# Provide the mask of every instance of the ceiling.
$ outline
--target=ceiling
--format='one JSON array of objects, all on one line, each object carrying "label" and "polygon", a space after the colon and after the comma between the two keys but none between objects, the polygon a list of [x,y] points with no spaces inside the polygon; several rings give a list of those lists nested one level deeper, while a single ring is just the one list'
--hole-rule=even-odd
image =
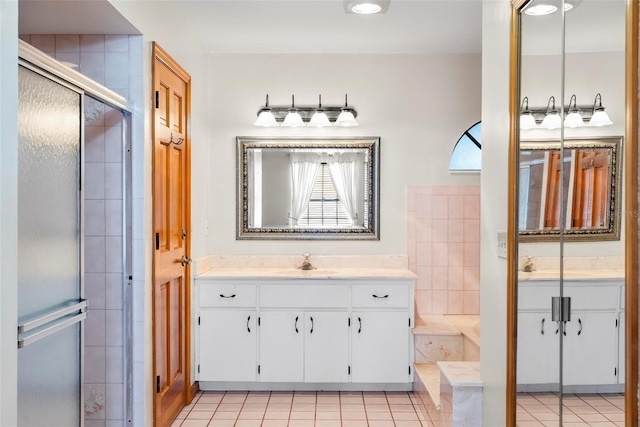
[{"label": "ceiling", "polygon": [[[159,0],[170,2],[188,30],[212,53],[439,53],[481,53],[481,0],[392,0],[386,14],[365,16],[344,13],[342,0]],[[105,0],[20,0],[20,34],[129,34],[138,32]],[[130,0],[143,1],[153,7],[154,0]]]},{"label": "ceiling", "polygon": [[[188,31],[211,53],[347,53],[354,54],[481,53],[482,0],[391,0],[387,13],[378,15],[361,15],[344,13],[343,0],[126,0],[140,1],[152,9],[157,2],[174,9],[177,25]],[[140,33],[106,0],[19,0],[19,32],[25,34],[133,34]],[[576,0],[578,4],[573,11],[567,13],[567,52],[620,51],[624,49],[624,0]],[[526,54],[557,54],[561,46],[558,42],[561,33],[549,29],[561,27],[560,14],[541,17],[525,16],[523,23],[523,47]]]}]

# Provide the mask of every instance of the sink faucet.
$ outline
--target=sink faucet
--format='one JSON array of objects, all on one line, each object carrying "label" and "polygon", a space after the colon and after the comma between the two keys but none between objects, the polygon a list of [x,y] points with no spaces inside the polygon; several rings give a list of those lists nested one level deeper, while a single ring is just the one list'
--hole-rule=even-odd
[{"label": "sink faucet", "polygon": [[302,270],[311,270],[314,268],[311,263],[310,259],[310,255],[309,253],[305,253],[303,256],[304,258],[302,264],[300,268]]}]

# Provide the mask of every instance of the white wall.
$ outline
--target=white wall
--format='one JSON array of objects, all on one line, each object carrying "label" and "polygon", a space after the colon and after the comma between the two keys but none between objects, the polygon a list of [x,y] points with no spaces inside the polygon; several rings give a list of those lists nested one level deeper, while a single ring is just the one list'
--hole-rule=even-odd
[{"label": "white wall", "polygon": [[0,426],[13,426],[17,424],[17,310],[17,191],[18,172],[17,135],[18,75],[18,52],[17,48],[18,38],[18,0],[2,0],[0,4],[0,97],[1,101],[0,106],[0,320]]},{"label": "white wall", "polygon": [[509,134],[509,56],[511,4],[509,0],[483,0],[482,94],[482,121],[483,158],[481,180],[481,262],[480,303],[482,344],[481,349],[481,376],[484,384],[483,403],[483,426],[505,426],[506,412],[506,317],[507,292],[506,280],[507,266],[505,260],[497,257],[497,230],[507,230],[508,156]]},{"label": "white wall", "polygon": [[[465,130],[480,119],[480,55],[331,55],[327,54],[265,55],[211,55],[211,124],[212,128],[209,194],[210,200],[208,248],[211,254],[303,254],[406,254],[406,185],[455,185],[478,184],[479,174],[449,174],[448,169],[449,156],[457,140]],[[318,136],[359,135],[381,137],[381,240],[356,242],[298,241],[236,241],[235,136],[280,136]],[[349,96],[349,103],[357,110],[360,126],[355,128],[259,128],[251,125],[268,92],[271,105],[289,105],[293,93],[296,97],[296,105],[315,105],[321,93],[324,105],[341,105],[346,92]]]}]

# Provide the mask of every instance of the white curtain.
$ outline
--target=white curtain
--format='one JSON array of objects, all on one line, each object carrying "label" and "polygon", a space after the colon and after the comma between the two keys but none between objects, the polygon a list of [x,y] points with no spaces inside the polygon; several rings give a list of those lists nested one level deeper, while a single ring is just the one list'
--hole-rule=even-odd
[{"label": "white curtain", "polygon": [[318,171],[320,162],[320,158],[317,154],[311,153],[292,153],[290,165],[291,165],[292,193],[292,211],[291,216],[293,221],[293,225],[296,225],[308,206],[311,196]]},{"label": "white curtain", "polygon": [[340,201],[353,225],[355,225],[357,217],[357,206],[358,192],[356,174],[356,164],[357,156],[350,154],[342,154],[338,155],[334,155],[332,161],[328,163],[330,175],[337,194]]}]

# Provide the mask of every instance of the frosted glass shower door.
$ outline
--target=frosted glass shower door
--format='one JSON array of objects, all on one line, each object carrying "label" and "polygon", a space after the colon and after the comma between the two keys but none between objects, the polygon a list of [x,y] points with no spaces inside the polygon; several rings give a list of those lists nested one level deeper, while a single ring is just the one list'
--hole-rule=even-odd
[{"label": "frosted glass shower door", "polygon": [[18,426],[80,426],[82,418],[81,406],[82,392],[82,322],[86,315],[86,302],[82,299],[81,214],[80,198],[81,172],[80,150],[82,134],[81,94],[64,85],[20,65],[19,71],[18,212],[18,325]]}]

